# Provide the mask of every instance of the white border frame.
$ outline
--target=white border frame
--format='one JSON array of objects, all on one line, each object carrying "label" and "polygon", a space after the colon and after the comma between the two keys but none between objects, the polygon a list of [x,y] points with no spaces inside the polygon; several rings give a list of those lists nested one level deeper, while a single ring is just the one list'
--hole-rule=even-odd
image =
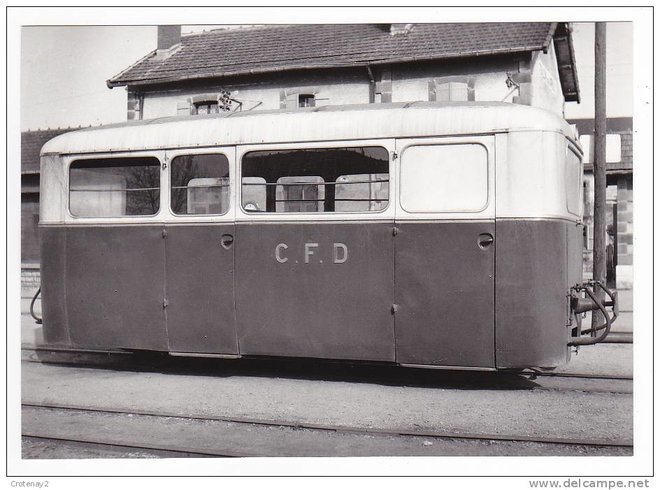
[{"label": "white border frame", "polygon": [[[639,328],[634,348],[635,384],[634,392],[635,454],[629,457],[471,457],[271,458],[127,460],[24,460],[20,456],[20,351],[14,347],[20,343],[20,333],[9,327],[6,347],[9,373],[7,384],[7,474],[17,480],[47,478],[54,484],[63,484],[73,489],[88,489],[90,484],[103,488],[113,488],[117,481],[85,478],[94,475],[125,475],[121,483],[128,488],[143,488],[146,482],[144,476],[161,477],[157,482],[168,488],[179,487],[183,482],[168,476],[193,475],[211,477],[245,475],[301,475],[448,476],[447,483],[456,488],[473,488],[482,484],[496,489],[529,488],[528,477],[563,481],[570,476],[575,484],[580,476],[593,485],[596,479],[633,479],[634,474],[649,479],[653,473],[652,386],[652,329]],[[577,22],[606,21],[634,21],[634,75],[635,159],[642,163],[635,166],[635,220],[641,223],[651,219],[653,188],[652,158],[653,46],[660,43],[660,37],[653,38],[653,13],[650,7],[573,7],[566,4],[543,8],[514,5],[491,7],[475,4],[473,9],[463,7],[378,7],[356,7],[347,12],[345,8],[258,8],[247,10],[245,6],[225,8],[96,8],[11,8],[7,11],[8,73],[8,94],[18,94],[20,89],[19,53],[21,24],[151,24],[260,23],[290,23],[293,17],[298,23],[329,22],[380,22],[391,20],[408,22],[551,21],[561,18]],[[650,265],[653,245],[652,226],[640,226],[635,229],[635,325],[651,324],[653,299],[653,269]],[[20,161],[19,97],[8,97],[8,206],[15,207],[20,200],[20,175],[12,162]],[[20,242],[16,233],[10,233],[7,241],[8,267],[8,326],[19,319]],[[421,480],[380,478],[379,484],[386,488],[400,487],[403,481],[415,484]],[[308,488],[310,479],[289,478],[281,482],[292,488]],[[20,216],[13,212],[8,214],[8,230],[20,229]],[[211,478],[196,478],[193,483],[203,485],[223,483]],[[347,485],[364,485],[364,478],[344,478]],[[245,478],[246,485],[263,483],[263,479]]]}]

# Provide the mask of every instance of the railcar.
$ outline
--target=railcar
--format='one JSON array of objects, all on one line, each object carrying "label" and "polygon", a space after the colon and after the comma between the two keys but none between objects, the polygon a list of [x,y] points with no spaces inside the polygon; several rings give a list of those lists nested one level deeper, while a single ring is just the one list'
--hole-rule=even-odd
[{"label": "railcar", "polygon": [[[41,151],[41,190],[42,302],[44,339],[49,346],[160,351],[181,356],[223,357],[276,356],[387,362],[405,366],[489,370],[551,368],[569,362],[572,346],[602,341],[616,315],[615,295],[597,283],[582,283],[583,214],[582,151],[573,129],[559,117],[541,109],[506,103],[421,103],[379,104],[157,119],[81,130],[55,137]],[[583,330],[580,319],[584,312],[597,309],[603,313],[604,325]]]}]

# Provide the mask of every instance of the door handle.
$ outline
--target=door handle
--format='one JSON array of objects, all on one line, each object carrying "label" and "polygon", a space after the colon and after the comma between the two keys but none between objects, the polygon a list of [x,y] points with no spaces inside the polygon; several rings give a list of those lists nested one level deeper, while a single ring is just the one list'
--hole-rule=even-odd
[{"label": "door handle", "polygon": [[229,234],[223,234],[220,241],[222,247],[227,250],[231,248],[233,244],[234,240],[234,239],[233,235]]},{"label": "door handle", "polygon": [[484,233],[479,235],[478,240],[477,242],[479,247],[482,249],[486,249],[492,245],[494,241],[494,238],[492,234],[488,233]]}]

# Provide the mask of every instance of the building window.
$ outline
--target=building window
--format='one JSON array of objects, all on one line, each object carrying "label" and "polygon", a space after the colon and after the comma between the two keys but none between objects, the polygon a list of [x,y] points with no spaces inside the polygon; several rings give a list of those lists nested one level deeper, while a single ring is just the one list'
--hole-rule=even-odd
[{"label": "building window", "polygon": [[192,114],[197,115],[210,114],[221,113],[220,109],[219,104],[217,100],[207,100],[193,103],[192,108]]},{"label": "building window", "polygon": [[348,212],[377,212],[386,208],[389,201],[389,152],[383,147],[359,147],[355,148],[325,148],[259,151],[249,152],[242,159],[242,175],[241,196],[242,208],[247,212],[307,213]]},{"label": "building window", "polygon": [[175,157],[171,163],[170,205],[173,213],[179,215],[202,214],[225,214],[229,207],[229,165],[227,157],[222,154],[202,154],[200,155],[184,155]]},{"label": "building window", "polygon": [[116,217],[138,215],[156,215],[160,206],[160,161],[153,157],[138,157],[134,158],[117,158],[78,160],[71,164],[69,174],[69,208],[72,215],[79,217]]},{"label": "building window", "polygon": [[401,205],[407,212],[478,212],[485,208],[488,200],[488,162],[486,148],[477,144],[423,145],[410,146],[403,151],[401,161]]},{"label": "building window", "polygon": [[475,101],[475,82],[474,77],[451,76],[453,77],[446,77],[429,81],[428,87],[429,91],[429,101]]},{"label": "building window", "polygon": [[315,95],[313,94],[299,94],[298,97],[298,107],[314,107],[315,105]]}]

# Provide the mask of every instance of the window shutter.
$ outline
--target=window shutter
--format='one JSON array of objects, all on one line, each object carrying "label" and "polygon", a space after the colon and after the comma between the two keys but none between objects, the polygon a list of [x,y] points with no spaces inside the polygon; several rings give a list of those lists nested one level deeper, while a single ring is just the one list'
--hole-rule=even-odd
[{"label": "window shutter", "polygon": [[429,100],[446,101],[475,101],[474,77],[446,77],[428,81]]},{"label": "window shutter", "polygon": [[285,108],[288,109],[294,109],[298,107],[298,93],[295,93],[291,94],[287,94],[286,97]]},{"label": "window shutter", "polygon": [[178,102],[177,105],[177,115],[190,115],[191,113],[191,103],[187,101],[183,102]]}]

